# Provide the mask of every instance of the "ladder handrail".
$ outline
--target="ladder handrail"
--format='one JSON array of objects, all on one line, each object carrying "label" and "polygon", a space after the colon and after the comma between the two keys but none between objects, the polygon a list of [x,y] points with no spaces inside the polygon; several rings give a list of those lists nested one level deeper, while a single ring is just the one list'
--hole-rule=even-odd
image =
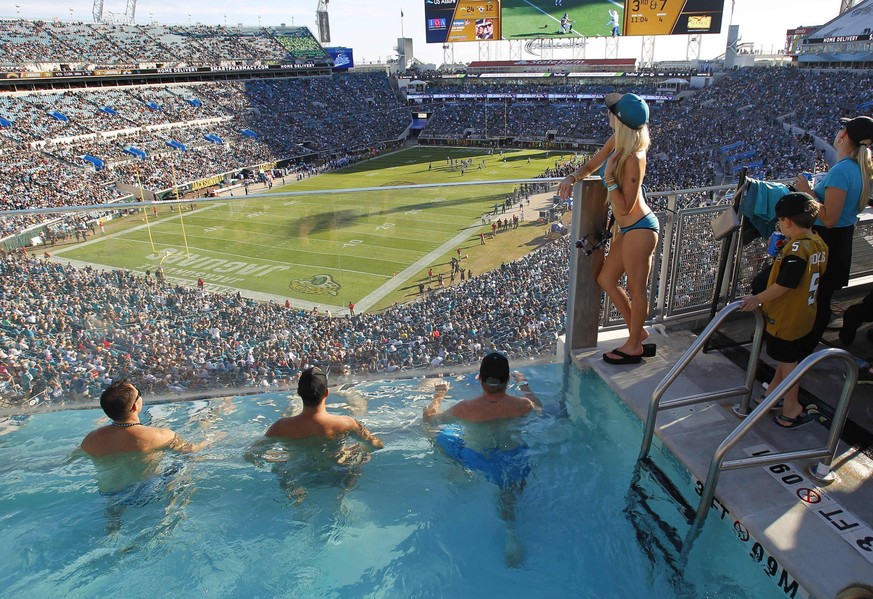
[{"label": "ladder handrail", "polygon": [[[701,350],[728,315],[742,307],[742,301],[734,301],[721,310],[655,388],[649,405],[639,461],[646,459],[651,447],[657,415],[662,409],[715,401],[727,397],[742,394],[741,402],[735,413],[743,419],[718,447],[713,455],[693,522],[683,547],[683,555],[689,551],[701,529],[713,502],[716,487],[721,471],[803,459],[823,458],[808,472],[812,478],[825,484],[831,480],[830,466],[835,458],[838,444],[848,415],[848,409],[858,376],[858,366],[853,356],[845,350],[834,348],[820,350],[802,360],[784,380],[771,391],[750,414],[748,409],[763,340],[765,324],[763,312],[759,309],[754,311],[756,324],[744,386],[706,393],[701,393],[661,402],[662,396]],[[820,362],[833,359],[842,360],[846,365],[846,378],[824,447],[793,451],[785,451],[725,461],[725,456],[756,423],[766,416],[791,387],[798,383],[799,379]]]},{"label": "ladder handrail", "polygon": [[[724,391],[703,394],[670,400],[661,407],[661,399],[663,395],[695,357],[704,347],[708,340],[728,316],[742,307],[742,301],[735,301],[724,307],[706,327],[683,355],[664,377],[653,392],[648,411],[639,459],[645,458],[651,449],[658,412],[663,409],[722,399]],[[760,309],[753,312],[756,321],[755,331],[750,352],[750,364],[758,364],[764,333],[764,317]],[[754,382],[755,368],[747,369],[745,385],[729,395],[731,396],[743,393],[740,405],[740,412],[747,413]]]},{"label": "ladder handrail", "polygon": [[[827,348],[814,353],[799,363],[788,376],[768,394],[760,404],[725,439],[716,450],[713,456],[689,538],[695,535],[704,522],[713,501],[716,485],[722,469],[735,469],[786,461],[786,458],[803,459],[822,457],[816,470],[816,478],[824,478],[822,467],[827,473],[835,457],[839,439],[848,415],[848,409],[858,375],[858,366],[853,356],[847,351],[836,348]],[[826,445],[822,448],[788,452],[782,452],[734,460],[724,463],[724,459],[727,453],[758,421],[767,416],[770,410],[799,379],[818,363],[832,359],[844,360],[847,367],[846,377],[840,398],[833,417]]]}]

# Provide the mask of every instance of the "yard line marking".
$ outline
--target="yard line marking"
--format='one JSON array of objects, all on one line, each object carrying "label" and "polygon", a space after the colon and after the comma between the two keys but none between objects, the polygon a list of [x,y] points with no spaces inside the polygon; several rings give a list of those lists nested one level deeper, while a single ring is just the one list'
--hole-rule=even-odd
[{"label": "yard line marking", "polygon": [[[159,220],[130,228],[123,231],[110,234],[117,237],[121,237],[133,232],[142,230],[148,227],[180,218],[177,214]],[[108,239],[109,235],[103,235],[98,238],[95,235],[90,241],[86,241],[67,248],[60,249],[51,253],[54,255],[59,255],[71,250],[85,247]],[[222,204],[211,204],[193,211],[188,214],[196,214],[203,211],[210,210],[220,207]]]},{"label": "yard line marking", "polygon": [[481,227],[481,221],[477,220],[458,234],[412,264],[355,304],[362,312],[367,310],[378,301],[411,279],[413,275],[422,270],[431,262],[452,248],[457,246],[470,237],[471,232]]},{"label": "yard line marking", "polygon": [[[346,241],[340,241],[322,240],[310,238],[314,245],[327,245],[336,252],[334,254],[327,251],[314,251],[281,247],[289,252],[299,252],[309,254],[315,257],[331,256],[335,255],[340,256],[340,251]],[[227,240],[228,243],[250,247],[264,248],[271,252],[276,250],[276,245],[267,245],[246,241]],[[406,250],[378,244],[371,244],[370,247],[387,247],[393,252],[408,252],[414,255],[421,255],[424,250]],[[209,239],[214,241],[217,237],[206,237],[198,235],[188,235],[189,240]],[[200,247],[193,247],[191,251],[196,250],[203,252],[210,251],[220,252],[220,250],[212,250]],[[382,261],[399,264],[406,264],[408,260],[397,261],[383,259]],[[160,242],[155,245],[166,245],[174,247],[181,247],[176,244],[169,242]],[[411,241],[420,241],[420,238],[413,238],[393,237],[389,239],[405,239]],[[162,233],[162,235],[179,237],[182,233]],[[249,256],[249,260],[261,259],[256,256]],[[372,259],[368,256],[351,256],[366,259]],[[285,235],[275,236],[282,239],[288,239]],[[143,240],[129,240],[141,242]],[[265,234],[260,237],[269,236]],[[276,261],[284,264],[286,262]]]},{"label": "yard line marking", "polygon": [[[320,265],[315,265],[312,263],[303,263],[284,261],[258,257],[241,255],[235,253],[218,250],[208,250],[197,248],[201,254],[219,254],[243,259],[249,262],[254,262],[259,261],[291,266],[317,268],[321,269],[367,275],[382,278],[391,278],[391,276],[370,272],[352,270],[347,268],[337,268]],[[184,246],[176,244],[160,244],[163,246],[184,250]],[[126,241],[129,243],[149,244],[149,241],[132,239]],[[324,254],[316,254],[320,257]],[[132,269],[122,269],[126,271]],[[121,268],[119,267],[110,267],[113,268]]]}]

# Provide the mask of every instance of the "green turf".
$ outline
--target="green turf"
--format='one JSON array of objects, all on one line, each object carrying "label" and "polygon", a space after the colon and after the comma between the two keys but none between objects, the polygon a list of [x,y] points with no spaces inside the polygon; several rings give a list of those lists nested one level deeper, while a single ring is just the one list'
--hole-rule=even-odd
[{"label": "green turf", "polygon": [[616,10],[619,14],[619,19],[623,18],[623,3],[615,3],[608,0],[563,0],[562,6],[555,6],[554,0],[504,0],[502,11],[502,37],[509,39],[528,39],[558,37],[567,37],[561,32],[560,18],[566,12],[573,23],[570,36],[611,36],[611,28],[607,25],[610,20],[608,10]]},{"label": "green turf", "polygon": [[[498,154],[487,156],[479,149],[416,148],[395,153],[269,191],[271,197],[201,205],[182,214],[163,212],[146,223],[143,216],[128,217],[126,226],[109,236],[96,236],[91,243],[56,252],[60,257],[144,272],[162,266],[166,275],[192,284],[202,277],[207,285],[249,291],[326,305],[344,306],[350,301],[357,302],[457,235],[478,241],[478,230],[464,230],[512,190],[512,185],[437,188],[421,190],[390,190],[327,195],[287,196],[285,192],[432,183],[529,178],[554,165],[560,154],[537,151],[507,151],[504,162]],[[473,156],[474,164],[463,176],[445,163],[448,155],[457,160]],[[485,158],[486,169],[475,168]]]}]

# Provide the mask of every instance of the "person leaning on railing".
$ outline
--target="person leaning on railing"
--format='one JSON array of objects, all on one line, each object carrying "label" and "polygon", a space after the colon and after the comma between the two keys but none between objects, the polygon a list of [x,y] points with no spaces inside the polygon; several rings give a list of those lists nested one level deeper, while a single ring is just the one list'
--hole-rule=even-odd
[{"label": "person leaning on railing", "polygon": [[[648,130],[649,110],[645,100],[634,94],[607,94],[605,100],[609,113],[609,121],[614,133],[592,158],[561,181],[558,187],[558,195],[563,199],[569,198],[574,183],[599,169],[608,193],[608,198],[618,229],[611,241],[609,253],[597,280],[621,314],[628,328],[629,336],[625,344],[602,356],[610,364],[639,364],[644,355],[652,355],[653,345],[644,348],[643,342],[646,336],[644,324],[648,314],[648,281],[653,253],[658,241],[659,229],[658,219],[646,203],[642,188],[646,170],[646,153],[650,143]],[[627,273],[627,294],[619,285],[620,276]]]},{"label": "person leaning on railing", "polygon": [[831,315],[831,300],[834,292],[848,284],[852,257],[852,243],[857,216],[865,208],[873,186],[873,160],[870,148],[873,137],[873,119],[869,116],[840,119],[840,128],[834,140],[834,146],[837,151],[837,161],[822,180],[813,189],[806,178],[799,174],[793,183],[797,191],[813,194],[819,202],[819,216],[814,228],[828,246],[828,266],[819,283],[816,320],[811,334],[811,340],[818,342],[826,329]]}]

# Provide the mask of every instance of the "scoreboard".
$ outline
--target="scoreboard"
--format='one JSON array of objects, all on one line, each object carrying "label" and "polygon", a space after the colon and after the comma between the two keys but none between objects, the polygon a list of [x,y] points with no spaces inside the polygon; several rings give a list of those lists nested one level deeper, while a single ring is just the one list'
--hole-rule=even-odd
[{"label": "scoreboard", "polygon": [[705,33],[720,33],[723,12],[723,0],[626,0],[624,15],[624,35],[639,36]]},{"label": "scoreboard", "polygon": [[501,39],[501,0],[426,0],[425,8],[426,30],[426,42],[431,43],[440,43],[497,40]]},{"label": "scoreboard", "polygon": [[561,37],[606,36],[613,34],[637,36],[720,33],[725,0],[584,0],[585,10],[581,12],[578,2],[555,4],[556,0],[425,0],[425,27],[427,43],[444,43]]}]

